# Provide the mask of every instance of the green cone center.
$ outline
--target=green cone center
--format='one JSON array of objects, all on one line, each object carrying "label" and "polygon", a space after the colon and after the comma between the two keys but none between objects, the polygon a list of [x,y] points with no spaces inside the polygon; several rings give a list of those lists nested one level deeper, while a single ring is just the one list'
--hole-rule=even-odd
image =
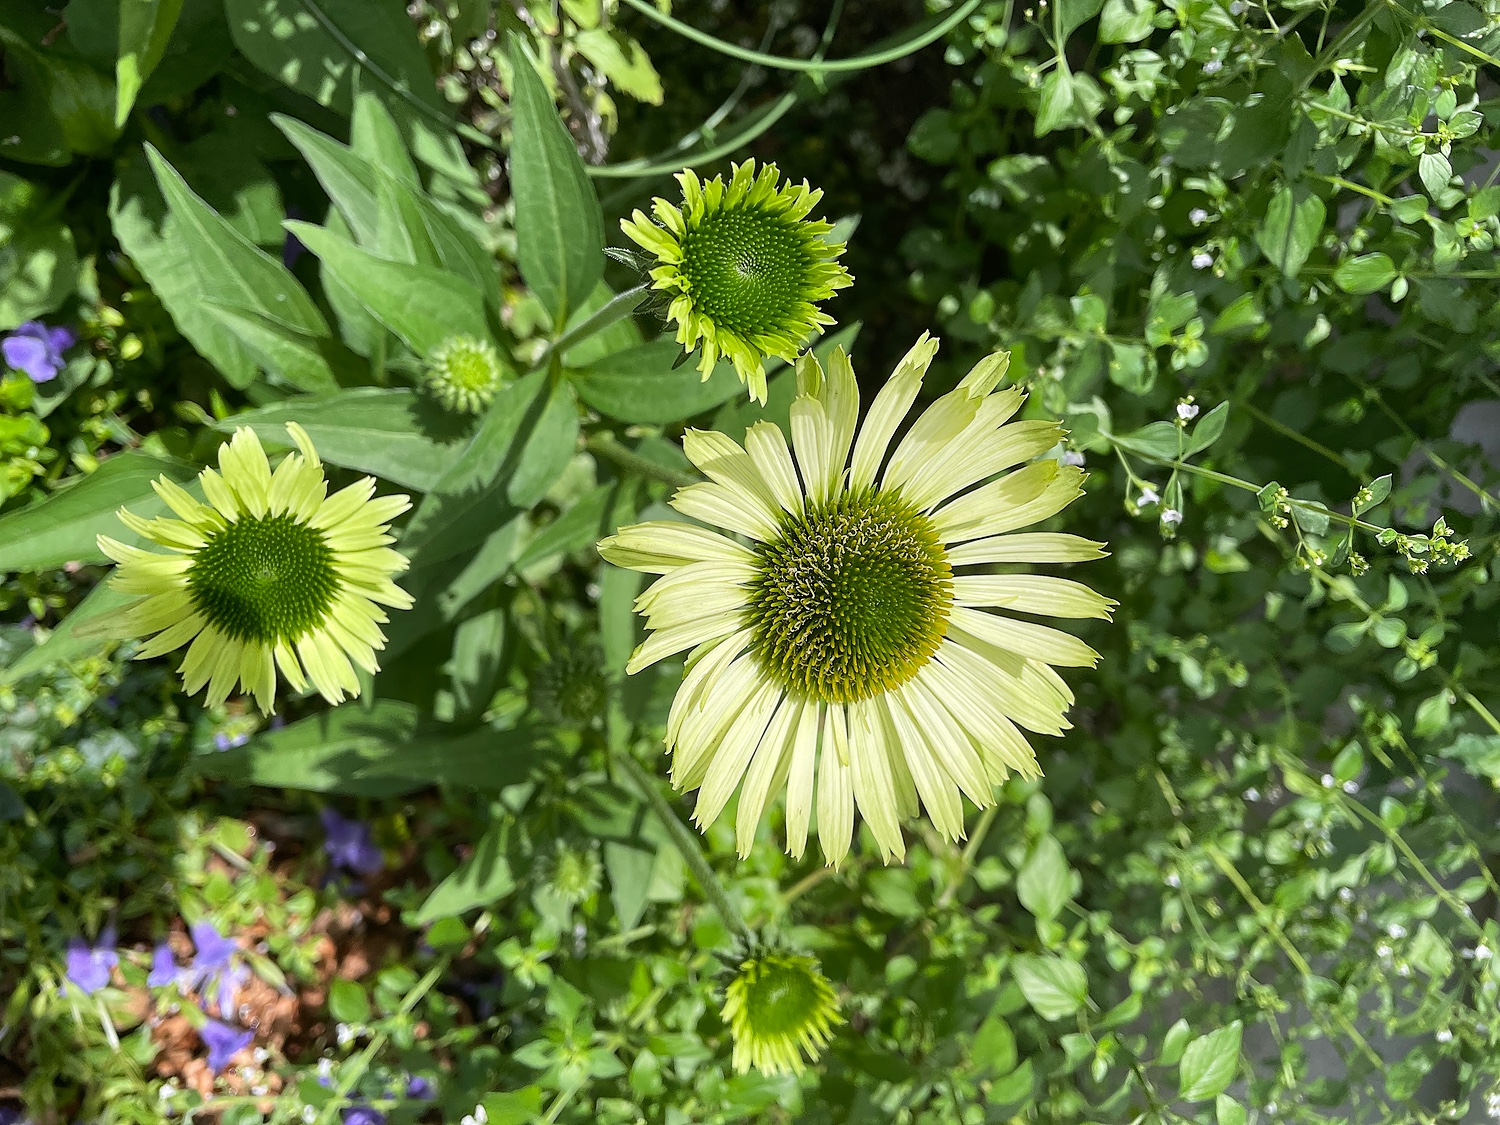
[{"label": "green cone center", "polygon": [[446,356],[445,375],[457,388],[473,392],[489,390],[499,380],[499,371],[489,356],[482,349],[471,347],[457,347]]},{"label": "green cone center", "polygon": [[794,222],[753,209],[739,209],[709,214],[685,233],[679,270],[688,283],[688,291],[697,309],[717,326],[727,328],[744,337],[783,331],[797,319],[797,303],[806,297],[812,259],[804,237]]},{"label": "green cone center", "polygon": [[195,553],[186,579],[193,602],[211,624],[233,640],[269,644],[294,641],[321,625],[331,610],[339,585],[334,556],[321,533],[286,513],[256,518],[245,516],[209,536],[206,544]]},{"label": "green cone center", "polygon": [[824,702],[849,702],[869,698],[907,682],[929,660],[943,640],[952,603],[952,571],[931,521],[893,494],[870,493],[843,497],[831,506],[785,520],[782,537],[757,547],[759,571],[749,597],[749,616],[760,659],[786,690]]},{"label": "green cone center", "polygon": [[795,1037],[816,1021],[829,1005],[829,988],[801,959],[778,959],[760,962],[745,973],[754,975],[745,985],[743,1011],[752,1033],[764,1037]]}]

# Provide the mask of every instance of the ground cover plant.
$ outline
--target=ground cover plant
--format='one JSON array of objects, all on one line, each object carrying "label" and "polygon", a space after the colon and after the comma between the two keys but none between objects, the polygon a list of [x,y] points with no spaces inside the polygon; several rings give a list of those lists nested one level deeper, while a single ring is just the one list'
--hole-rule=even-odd
[{"label": "ground cover plant", "polygon": [[662,5],[645,0],[71,0],[0,7],[0,1115],[4,1122],[918,1122],[1436,1122],[1500,1118],[1500,836],[1500,260],[1500,7],[1491,0],[1087,0]]}]

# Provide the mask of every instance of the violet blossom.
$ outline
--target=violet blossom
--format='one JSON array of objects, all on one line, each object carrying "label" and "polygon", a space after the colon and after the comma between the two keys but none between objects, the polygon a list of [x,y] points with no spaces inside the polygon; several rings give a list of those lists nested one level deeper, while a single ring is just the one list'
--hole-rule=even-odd
[{"label": "violet blossom", "polygon": [[47,382],[54,378],[65,364],[62,353],[76,342],[76,335],[66,327],[49,328],[39,321],[29,321],[20,325],[0,342],[0,350],[7,365],[13,369],[24,372],[36,383]]},{"label": "violet blossom", "polygon": [[163,987],[174,983],[178,978],[178,970],[172,949],[167,941],[163,940],[154,947],[153,952],[152,968],[146,980],[149,987]]},{"label": "violet blossom", "polygon": [[238,988],[249,976],[248,970],[236,959],[240,948],[233,939],[224,937],[211,922],[205,920],[191,925],[190,930],[196,951],[188,969],[183,975],[187,985],[206,997],[208,988],[217,983],[217,1005],[221,1016],[227,1017],[234,1011],[235,997]]},{"label": "violet blossom", "polygon": [[199,1031],[200,1037],[209,1050],[208,1065],[213,1074],[219,1074],[237,1053],[249,1045],[254,1039],[252,1031],[238,1029],[217,1020],[209,1019]]},{"label": "violet blossom", "polygon": [[115,927],[111,924],[102,931],[96,943],[91,946],[81,938],[75,938],[70,941],[66,960],[66,977],[86,994],[92,994],[109,984],[113,967],[118,964],[119,958],[115,948],[117,937]]},{"label": "violet blossom", "polygon": [[326,833],[325,849],[332,864],[362,875],[373,875],[383,869],[383,855],[373,841],[370,826],[362,822],[345,818],[331,807],[326,807],[319,813]]}]

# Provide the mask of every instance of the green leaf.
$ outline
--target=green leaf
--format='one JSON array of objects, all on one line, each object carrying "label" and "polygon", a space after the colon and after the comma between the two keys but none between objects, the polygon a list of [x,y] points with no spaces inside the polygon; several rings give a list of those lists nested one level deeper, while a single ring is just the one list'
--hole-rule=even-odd
[{"label": "green leaf", "polygon": [[1381,290],[1395,278],[1396,272],[1394,264],[1389,256],[1380,252],[1362,254],[1340,263],[1333,273],[1334,282],[1346,292],[1359,295],[1370,294]]},{"label": "green leaf", "polygon": [[1074,961],[1055,956],[1020,954],[1012,960],[1012,973],[1025,998],[1035,1011],[1046,1020],[1057,1020],[1072,1014],[1082,1007],[1087,998],[1087,977],[1081,965]]},{"label": "green leaf", "polygon": [[506,655],[505,646],[508,616],[506,606],[498,605],[463,619],[454,631],[452,656],[446,666],[453,703],[453,721],[460,724],[476,722],[481,718],[492,697]]},{"label": "green leaf", "polygon": [[1248,1118],[1247,1111],[1239,1102],[1225,1094],[1219,1094],[1215,1102],[1216,1125],[1246,1125]]},{"label": "green leaf", "polygon": [[1015,1037],[1006,1021],[998,1015],[991,1015],[980,1026],[974,1036],[969,1052],[970,1058],[977,1071],[998,1075],[1009,1073],[1016,1065],[1018,1056]]},{"label": "green leaf", "polygon": [[183,240],[199,285],[199,296],[228,306],[256,311],[275,321],[314,336],[328,335],[327,323],[303,288],[279,259],[271,257],[234,228],[192,191],[180,174],[150,144],[145,146],[147,158],[172,216],[175,234]]},{"label": "green leaf", "polygon": [[347,1024],[364,1024],[370,1017],[370,1008],[368,998],[363,987],[355,981],[336,977],[331,983],[328,1004],[329,1011],[336,1021]]},{"label": "green leaf", "polygon": [[250,353],[261,368],[297,390],[308,392],[329,392],[337,390],[340,384],[339,373],[353,379],[358,364],[347,349],[331,336],[318,337],[284,325],[260,313],[205,301],[200,305],[209,316],[219,321]]},{"label": "green leaf", "polygon": [[78,278],[79,262],[72,231],[55,217],[57,208],[38,185],[6,172],[0,171],[0,330],[12,328],[59,307],[73,291]]},{"label": "green leaf", "polygon": [[[266,785],[321,792],[376,796],[406,793],[430,784],[420,777],[384,776],[361,780],[363,769],[389,758],[404,747],[410,754],[411,740],[417,725],[418,713],[413,704],[378,698],[368,708],[357,705],[340,707],[258,735],[245,746],[192,759],[191,767],[197,771],[243,785]],[[414,760],[411,769],[420,769]]]},{"label": "green leaf", "polygon": [[1191,456],[1209,448],[1218,441],[1227,423],[1229,412],[1229,402],[1224,402],[1213,408],[1197,422],[1186,444],[1184,456]]},{"label": "green leaf", "polygon": [[1423,700],[1417,707],[1414,720],[1413,733],[1420,738],[1430,737],[1440,733],[1446,728],[1450,717],[1450,705],[1447,688],[1445,688]]},{"label": "green leaf", "polygon": [[227,418],[214,424],[221,432],[230,433],[241,425],[252,429],[267,448],[291,448],[286,422],[296,421],[306,429],[321,459],[328,463],[378,476],[401,486],[424,492],[432,489],[463,453],[469,434],[468,424],[407,389],[356,388],[319,398],[298,398]]},{"label": "green leaf", "polygon": [[441,918],[460,915],[471,909],[489,906],[504,899],[514,891],[517,885],[507,858],[508,831],[505,825],[493,824],[480,838],[470,856],[431,891],[416,915],[415,921],[418,926],[427,925]]},{"label": "green leaf", "polygon": [[1418,161],[1418,174],[1430,196],[1437,197],[1446,191],[1453,174],[1449,159],[1441,153],[1424,153]]},{"label": "green leaf", "polygon": [[1016,889],[1021,902],[1039,921],[1049,921],[1056,917],[1061,908],[1071,897],[1071,873],[1061,847],[1053,836],[1047,835],[1041,838],[1017,876]]},{"label": "green leaf", "polygon": [[425,357],[448,337],[464,333],[486,340],[490,336],[481,292],[467,281],[437,269],[384,260],[361,249],[323,227],[301,222],[290,222],[286,225],[380,323],[401,338],[419,357]]},{"label": "green leaf", "polygon": [[[401,550],[417,565],[430,566],[472,547],[518,511],[508,494],[529,438],[557,396],[548,393],[546,372],[535,372],[500,390],[465,448],[428,492],[408,524],[401,540]],[[550,457],[572,456],[572,449],[550,452]]]},{"label": "green leaf", "polygon": [[667,337],[606,356],[573,373],[572,381],[581,400],[612,418],[625,422],[663,424],[693,417],[744,393],[744,386],[728,361],[718,362],[706,383],[690,365],[672,366],[682,354],[681,345]]},{"label": "green leaf", "polygon": [[1184,1050],[1179,1067],[1180,1097],[1188,1101],[1199,1101],[1214,1098],[1223,1093],[1234,1079],[1238,1066],[1243,1024],[1237,1020],[1230,1024],[1192,1040]]},{"label": "green leaf", "polygon": [[138,543],[138,537],[117,520],[116,510],[124,504],[146,519],[160,514],[166,507],[151,488],[151,481],[163,475],[180,484],[199,470],[184,462],[158,458],[138,450],[128,450],[106,458],[96,470],[35,505],[0,516],[0,571],[39,571],[59,568],[70,561],[107,562],[94,541],[101,532],[128,544]]},{"label": "green leaf", "polygon": [[588,492],[530,541],[514,565],[514,569],[521,571],[562,554],[567,554],[590,545],[612,532],[614,527],[611,517],[618,486],[614,484],[602,484]]},{"label": "green leaf", "polygon": [[1161,1066],[1173,1066],[1180,1060],[1187,1044],[1191,1037],[1191,1028],[1185,1019],[1179,1018],[1168,1030],[1163,1040],[1161,1050],[1155,1064]]},{"label": "green leaf", "polygon": [[1103,0],[1057,0],[1056,17],[1058,38],[1057,47],[1060,51],[1074,30],[1099,13],[1103,4]]},{"label": "green leaf", "polygon": [[1142,453],[1168,461],[1176,460],[1182,443],[1181,431],[1175,424],[1164,421],[1156,421],[1129,434],[1116,436],[1115,443],[1127,450]]},{"label": "green leaf", "polygon": [[106,614],[135,600],[135,596],[117,592],[105,582],[99,582],[88,594],[52,631],[44,642],[28,650],[15,662],[0,668],[0,685],[10,685],[55,665],[100,651],[100,640],[88,634],[86,626],[101,621]]},{"label": "green leaf", "polygon": [[514,133],[510,163],[512,193],[514,198],[518,264],[525,281],[561,327],[570,311],[581,306],[602,276],[604,238],[601,208],[573,141],[517,35],[509,42],[513,89],[511,107]]},{"label": "green leaf", "polygon": [[420,188],[420,176],[403,140],[395,119],[375,95],[365,90],[354,97],[350,129],[350,147],[354,154],[400,183],[413,188]]},{"label": "green leaf", "polygon": [[1256,232],[1256,243],[1269,260],[1287,277],[1296,276],[1317,244],[1326,215],[1326,209],[1322,200],[1315,195],[1304,195],[1299,199],[1290,188],[1282,186],[1272,198],[1263,221]]},{"label": "green leaf", "polygon": [[1156,7],[1152,0],[1105,0],[1101,16],[1100,39],[1106,43],[1125,43],[1136,42],[1147,37],[1152,30]]},{"label": "green leaf", "polygon": [[119,47],[116,68],[116,98],[115,123],[117,128],[123,126],[143,84],[161,61],[183,6],[183,0],[120,0],[119,19]]},{"label": "green leaf", "polygon": [[[361,247],[373,251],[379,243],[378,198],[381,182],[390,182],[393,199],[420,218],[420,236],[431,243],[443,268],[478,287],[490,308],[499,310],[499,271],[495,259],[478,241],[477,235],[406,180],[406,169],[399,167],[393,176],[384,165],[373,163],[359,153],[294,118],[273,114],[271,120],[303,156]],[[376,103],[363,94],[356,105],[356,125],[361,119],[361,107]],[[388,139],[367,142],[371,148],[397,143]],[[390,117],[381,106],[380,113],[388,122]],[[372,109],[367,115],[377,120]]]},{"label": "green leaf", "polygon": [[1385,474],[1370,482],[1366,487],[1369,494],[1368,498],[1354,505],[1353,514],[1358,517],[1382,503],[1389,497],[1392,486],[1392,474]]},{"label": "green leaf", "polygon": [[1034,127],[1035,136],[1041,137],[1061,127],[1070,120],[1074,99],[1073,76],[1061,65],[1048,72],[1043,82]]},{"label": "green leaf", "polygon": [[603,848],[604,865],[610,881],[610,893],[619,929],[623,932],[635,927],[644,913],[657,856],[656,850],[625,842],[606,841]]}]

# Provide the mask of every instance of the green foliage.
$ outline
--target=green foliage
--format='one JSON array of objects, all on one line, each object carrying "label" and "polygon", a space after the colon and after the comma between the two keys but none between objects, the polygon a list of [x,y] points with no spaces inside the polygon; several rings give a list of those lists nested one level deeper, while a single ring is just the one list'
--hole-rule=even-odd
[{"label": "green foliage", "polygon": [[[70,0],[62,15],[24,4],[0,12],[0,327],[41,319],[79,331],[55,380],[9,372],[0,392],[0,874],[0,1042],[33,1119],[154,1122],[192,1110],[230,1121],[332,1121],[362,1103],[394,1120],[643,1121],[1413,1122],[1476,1112],[1500,1082],[1495,788],[1500,782],[1500,451],[1496,447],[1500,305],[1496,7],[1462,0],[1342,6],[1072,0],[1026,9],[990,1],[848,10],[822,65],[812,24],[745,49],[764,30],[694,9],[690,44],[649,4],[355,0]],[[1100,588],[1121,603],[1116,624],[1086,626],[1101,665],[1072,677],[1075,728],[1040,748],[1043,780],[1006,782],[958,847],[913,827],[906,867],[881,867],[867,838],[837,872],[780,855],[768,825],[743,863],[727,823],[697,839],[657,775],[679,663],[625,678],[641,576],[601,565],[593,543],[626,521],[678,518],[665,501],[694,475],[677,441],[686,427],[788,426],[795,375],[773,365],[767,405],[750,404],[727,364],[699,381],[613,231],[691,150],[750,156],[755,138],[794,177],[824,188],[860,284],[829,307],[844,322],[816,347],[856,349],[866,379],[929,327],[946,340],[927,391],[945,390],[977,356],[1006,347],[1030,418],[1063,420],[1090,492],[1059,527],[1110,543]],[[379,672],[343,707],[294,698],[276,727],[239,707],[204,713],[174,694],[172,668],[91,631],[122,595],[101,584],[96,533],[132,541],[112,512],[161,513],[150,479],[189,481],[239,425],[284,449],[286,421],[303,424],[339,487],[367,473],[415,502],[397,532],[415,608],[392,616]],[[147,987],[153,942],[204,917],[237,936],[257,991],[296,1000],[303,1024],[254,1066],[281,1085],[273,1107],[234,1074],[198,1090],[173,1060],[169,1004],[191,1024],[208,1000]],[[819,1062],[799,1077],[735,1073],[722,989],[748,930],[816,954],[847,1020]],[[431,351],[458,334],[489,343],[518,373],[477,418],[447,414],[422,385]],[[384,873],[331,872],[317,813],[335,807],[370,823]],[[66,944],[118,923],[121,966],[93,998],[64,981]],[[555,681],[577,667],[596,677],[562,711]],[[431,1080],[437,1104],[404,1098],[411,1074]],[[946,44],[866,77],[932,35]]]}]

